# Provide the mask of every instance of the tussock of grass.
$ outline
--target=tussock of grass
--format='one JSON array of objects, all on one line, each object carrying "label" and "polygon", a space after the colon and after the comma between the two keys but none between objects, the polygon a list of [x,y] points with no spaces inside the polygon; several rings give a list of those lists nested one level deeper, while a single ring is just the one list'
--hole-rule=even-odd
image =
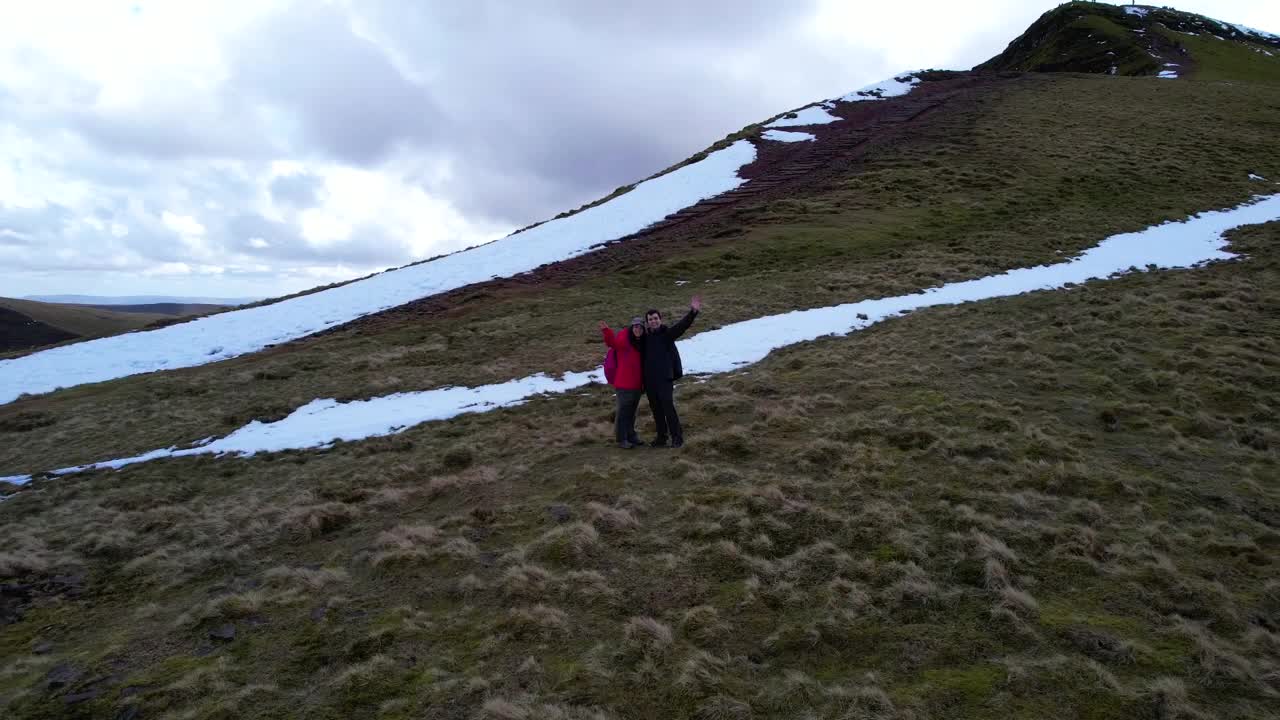
[{"label": "tussock of grass", "polygon": [[359,509],[347,503],[335,502],[329,502],[320,504],[291,508],[282,519],[281,526],[285,532],[296,539],[307,540],[335,531],[351,523],[359,513]]},{"label": "tussock of grass", "polygon": [[258,591],[247,591],[247,592],[225,595],[211,599],[179,617],[175,624],[179,626],[190,626],[205,622],[240,618],[252,615],[262,609],[267,599],[266,593]]},{"label": "tussock of grass", "polygon": [[602,532],[623,532],[640,527],[640,522],[632,511],[624,508],[612,508],[597,502],[591,502],[585,507],[593,525]]},{"label": "tussock of grass", "polygon": [[550,529],[536,540],[527,552],[532,558],[572,565],[586,559],[598,550],[601,544],[599,533],[592,525],[579,522]]},{"label": "tussock of grass", "polygon": [[649,617],[633,617],[626,622],[623,630],[624,650],[635,652],[645,656],[662,655],[671,645],[674,638],[673,632],[669,626]]},{"label": "tussock of grass", "polygon": [[546,640],[561,635],[570,634],[571,628],[567,614],[558,608],[540,604],[525,608],[514,608],[509,611],[507,617],[500,627],[502,631],[508,633],[517,638],[526,638],[533,637]]}]

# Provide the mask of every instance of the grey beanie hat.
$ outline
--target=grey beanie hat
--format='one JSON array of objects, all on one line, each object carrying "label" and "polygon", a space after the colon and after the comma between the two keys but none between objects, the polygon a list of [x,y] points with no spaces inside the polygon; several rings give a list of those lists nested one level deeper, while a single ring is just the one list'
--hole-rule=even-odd
[{"label": "grey beanie hat", "polygon": [[644,318],[640,316],[634,316],[631,320],[631,326],[638,325],[645,325]]}]

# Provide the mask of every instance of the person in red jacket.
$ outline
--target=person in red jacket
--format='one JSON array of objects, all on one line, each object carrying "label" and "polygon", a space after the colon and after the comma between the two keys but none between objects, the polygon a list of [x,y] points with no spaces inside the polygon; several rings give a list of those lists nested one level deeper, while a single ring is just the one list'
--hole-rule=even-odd
[{"label": "person in red jacket", "polygon": [[644,334],[644,319],[637,316],[632,319],[630,329],[613,332],[605,321],[598,322],[605,343],[614,350],[617,366],[613,382],[616,392],[615,438],[620,448],[629,449],[643,445],[635,431],[635,418],[640,398],[643,392],[641,352],[627,338],[628,332],[638,337]]}]

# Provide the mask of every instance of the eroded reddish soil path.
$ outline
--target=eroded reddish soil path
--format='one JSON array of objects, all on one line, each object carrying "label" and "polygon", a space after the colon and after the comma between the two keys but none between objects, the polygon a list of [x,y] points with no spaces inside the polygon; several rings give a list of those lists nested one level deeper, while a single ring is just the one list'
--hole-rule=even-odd
[{"label": "eroded reddish soil path", "polygon": [[335,334],[378,332],[380,328],[455,313],[477,300],[490,300],[568,286],[643,263],[660,260],[687,250],[732,243],[740,234],[741,220],[734,217],[735,209],[786,198],[807,196],[854,172],[866,153],[899,139],[921,120],[944,106],[972,102],[983,88],[1017,78],[1015,74],[966,74],[955,78],[919,83],[909,95],[883,100],[839,104],[830,112],[843,120],[823,125],[782,128],[812,133],[816,141],[791,143],[754,139],[758,158],[738,173],[749,181],[741,187],[686,208],[641,231],[604,244],[593,252],[541,267],[521,275],[474,284],[392,308],[290,343],[286,347],[295,347]]}]

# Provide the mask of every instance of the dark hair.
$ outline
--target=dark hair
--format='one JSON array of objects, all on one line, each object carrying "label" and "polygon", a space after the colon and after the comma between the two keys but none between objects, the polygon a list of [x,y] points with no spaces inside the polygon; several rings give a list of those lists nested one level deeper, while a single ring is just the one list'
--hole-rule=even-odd
[{"label": "dark hair", "polygon": [[651,315],[657,315],[661,320],[662,316],[660,311],[656,309],[649,309],[645,315],[646,319]]}]

